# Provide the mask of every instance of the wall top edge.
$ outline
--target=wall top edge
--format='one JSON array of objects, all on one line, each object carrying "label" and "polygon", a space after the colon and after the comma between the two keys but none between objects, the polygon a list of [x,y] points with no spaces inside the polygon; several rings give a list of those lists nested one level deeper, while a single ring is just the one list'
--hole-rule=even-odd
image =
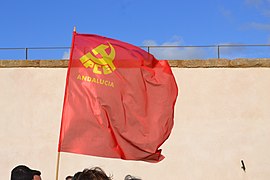
[{"label": "wall top edge", "polygon": [[[171,67],[182,68],[240,68],[261,67],[270,67],[270,58],[250,59],[244,58],[240,58],[238,59],[231,60],[225,59],[211,59],[203,60],[199,59],[189,60],[170,60],[168,61]],[[45,68],[67,68],[69,60],[59,60],[55,59],[57,60],[0,60],[0,68],[24,68],[28,67]]]}]

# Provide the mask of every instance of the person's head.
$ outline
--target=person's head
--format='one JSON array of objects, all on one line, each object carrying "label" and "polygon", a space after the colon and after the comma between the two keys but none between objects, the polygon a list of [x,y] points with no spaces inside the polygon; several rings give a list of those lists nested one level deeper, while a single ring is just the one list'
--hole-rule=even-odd
[{"label": "person's head", "polygon": [[41,180],[41,176],[37,174],[33,176],[33,180]]},{"label": "person's head", "polygon": [[81,172],[79,174],[76,180],[110,180],[112,179],[108,176],[106,174],[102,169],[98,167],[96,167],[89,169],[85,169]]},{"label": "person's head", "polygon": [[16,166],[11,172],[11,180],[41,180],[41,176],[40,178],[41,172],[37,170],[33,170],[28,167],[24,165],[18,165],[20,166]]},{"label": "person's head", "polygon": [[78,172],[76,173],[75,173],[72,179],[73,180],[78,180],[79,175],[83,172]]},{"label": "person's head", "polygon": [[127,175],[124,180],[142,180],[142,179],[129,175]]},{"label": "person's head", "polygon": [[73,178],[73,176],[68,176],[64,179],[67,180],[72,180]]}]

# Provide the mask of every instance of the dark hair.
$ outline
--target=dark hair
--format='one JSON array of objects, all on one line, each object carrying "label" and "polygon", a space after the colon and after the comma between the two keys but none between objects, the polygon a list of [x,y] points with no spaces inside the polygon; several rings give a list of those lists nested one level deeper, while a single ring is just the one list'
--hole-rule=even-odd
[{"label": "dark hair", "polygon": [[111,180],[111,177],[108,177],[106,174],[101,168],[97,167],[94,167],[90,169],[84,169],[83,172],[80,172],[78,178],[75,180]]},{"label": "dark hair", "polygon": [[125,179],[123,180],[143,180],[141,179],[130,175],[126,175]]},{"label": "dark hair", "polygon": [[35,175],[41,176],[41,172],[36,170],[33,170],[28,167],[24,165],[18,165],[20,166],[16,166],[11,172],[11,180],[32,180],[34,176]]},{"label": "dark hair", "polygon": [[83,172],[78,172],[76,173],[75,173],[72,179],[73,180],[78,180],[79,175]]},{"label": "dark hair", "polygon": [[73,176],[67,176],[65,179],[67,180],[71,178],[72,180]]}]

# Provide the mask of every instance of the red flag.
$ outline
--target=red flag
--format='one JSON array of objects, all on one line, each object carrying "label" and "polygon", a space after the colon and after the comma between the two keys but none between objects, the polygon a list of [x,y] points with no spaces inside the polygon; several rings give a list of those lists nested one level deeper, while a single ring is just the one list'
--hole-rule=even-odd
[{"label": "red flag", "polygon": [[100,36],[87,34],[78,34],[74,31],[70,60],[68,69],[62,119],[58,151],[97,156],[115,158],[119,158],[129,160],[139,160],[151,162],[156,162],[161,161],[164,157],[158,149],[169,136],[173,126],[174,106],[178,91],[177,86],[169,65],[167,61],[158,61],[150,54],[138,47],[116,40]]}]

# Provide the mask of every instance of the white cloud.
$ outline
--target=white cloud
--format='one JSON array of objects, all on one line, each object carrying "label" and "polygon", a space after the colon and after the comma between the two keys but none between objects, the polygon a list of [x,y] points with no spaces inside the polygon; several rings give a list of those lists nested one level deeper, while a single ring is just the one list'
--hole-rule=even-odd
[{"label": "white cloud", "polygon": [[[161,44],[158,44],[156,41],[152,40],[145,40],[143,43],[144,46],[150,46],[150,52],[152,54],[158,59],[176,60],[185,59],[202,59],[206,56],[206,52],[204,48],[194,47],[185,47],[182,45],[182,41],[181,38],[177,37],[173,37],[171,41],[165,42]],[[152,46],[164,46],[162,47],[151,47]],[[179,47],[173,47],[175,46],[181,46]]]},{"label": "white cloud", "polygon": [[246,50],[247,52],[247,47],[242,44],[238,43],[239,44],[233,43],[225,43],[221,45],[220,46],[220,52],[221,58],[226,58],[233,59],[233,58],[238,56],[241,55],[245,54]]},{"label": "white cloud", "polygon": [[[231,59],[242,58],[265,58],[269,57],[269,47],[265,46],[251,46],[243,44],[237,43],[239,44],[231,43],[228,43],[220,45],[220,57],[223,58]],[[270,42],[270,39],[269,40]]]},{"label": "white cloud", "polygon": [[62,55],[62,59],[69,59],[70,57],[70,51],[66,52],[68,51],[64,52],[63,57]]}]

